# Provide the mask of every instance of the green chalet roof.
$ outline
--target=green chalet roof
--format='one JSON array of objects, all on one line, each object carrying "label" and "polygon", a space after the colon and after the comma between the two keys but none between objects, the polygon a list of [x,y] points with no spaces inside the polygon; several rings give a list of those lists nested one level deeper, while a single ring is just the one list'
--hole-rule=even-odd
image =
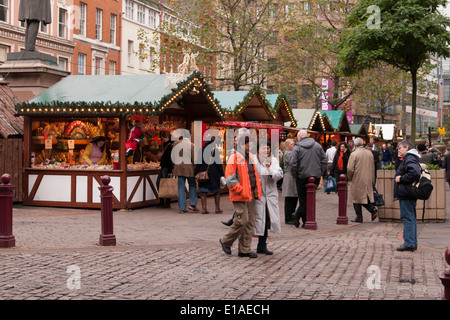
[{"label": "green chalet roof", "polygon": [[246,97],[249,93],[249,91],[213,91],[212,93],[214,96],[219,102],[223,110],[226,111],[233,112],[241,103]]},{"label": "green chalet roof", "polygon": [[297,121],[289,104],[287,100],[287,97],[283,94],[268,94],[264,96],[266,97],[266,99],[272,107],[273,112],[277,117],[280,112],[282,114],[283,118],[289,118],[291,123],[292,128],[297,126]]},{"label": "green chalet roof", "polygon": [[265,96],[259,86],[254,86],[250,91],[213,91],[212,94],[225,113],[227,115],[231,117],[244,117],[246,121],[273,121],[276,117],[272,107],[265,97]]},{"label": "green chalet roof", "polygon": [[350,129],[347,117],[345,111],[341,110],[323,111],[319,110],[319,111],[322,116],[325,115],[327,117],[335,131],[344,132],[350,132]]},{"label": "green chalet roof", "polygon": [[199,72],[195,72],[177,82],[172,75],[165,74],[143,75],[116,75],[68,76],[45,91],[27,102],[16,105],[17,115],[39,114],[76,115],[89,113],[99,115],[125,115],[129,114],[156,115],[163,113],[168,106],[184,98],[191,99],[190,91],[201,93],[219,118],[223,119],[224,112],[212,95],[210,88]]}]

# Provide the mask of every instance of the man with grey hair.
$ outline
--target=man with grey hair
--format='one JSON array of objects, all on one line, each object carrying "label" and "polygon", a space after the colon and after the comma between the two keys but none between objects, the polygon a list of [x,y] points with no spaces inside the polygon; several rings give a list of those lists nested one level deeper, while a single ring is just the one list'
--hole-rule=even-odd
[{"label": "man with grey hair", "polygon": [[298,229],[299,225],[299,219],[302,218],[303,227],[306,221],[306,209],[307,205],[306,186],[310,177],[315,178],[315,183],[317,186],[326,169],[327,162],[325,153],[323,149],[313,138],[309,137],[306,130],[300,130],[297,136],[298,140],[295,144],[292,150],[290,162],[292,175],[296,178],[296,182],[297,192],[300,204],[296,212],[292,214],[294,224]]},{"label": "man with grey hair", "polygon": [[355,151],[350,154],[347,168],[347,172],[349,184],[349,201],[353,202],[356,215],[356,219],[351,221],[353,222],[363,223],[362,207],[364,207],[372,214],[372,221],[375,220],[378,214],[378,208],[372,204],[374,201],[373,192],[373,188],[375,184],[375,177],[374,160],[372,152],[364,148],[363,140],[359,138],[354,139],[355,147]]}]

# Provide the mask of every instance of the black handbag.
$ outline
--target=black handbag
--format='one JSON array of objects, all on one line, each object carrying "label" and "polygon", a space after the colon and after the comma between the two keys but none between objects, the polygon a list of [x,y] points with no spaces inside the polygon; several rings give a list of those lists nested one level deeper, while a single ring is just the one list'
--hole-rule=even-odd
[{"label": "black handbag", "polygon": [[374,197],[374,201],[373,205],[378,206],[376,207],[384,206],[385,203],[384,202],[383,195],[379,193],[378,192],[375,186],[373,187],[374,191],[373,195]]}]

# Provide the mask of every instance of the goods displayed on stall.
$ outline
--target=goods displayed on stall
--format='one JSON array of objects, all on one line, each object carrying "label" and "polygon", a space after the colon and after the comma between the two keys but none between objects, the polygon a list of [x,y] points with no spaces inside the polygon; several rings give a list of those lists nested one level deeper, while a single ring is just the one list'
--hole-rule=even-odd
[{"label": "goods displayed on stall", "polygon": [[[31,161],[32,168],[43,169],[60,169],[83,170],[111,170],[118,169],[119,150],[110,150],[111,155],[107,162],[102,164],[89,164],[83,161],[83,154],[86,147],[94,138],[105,135],[105,130],[113,130],[118,131],[118,119],[115,119],[90,118],[68,121],[61,119],[51,120],[37,119],[32,122]],[[127,169],[131,171],[159,169],[159,162],[150,160],[144,163],[134,163],[128,164]]]}]

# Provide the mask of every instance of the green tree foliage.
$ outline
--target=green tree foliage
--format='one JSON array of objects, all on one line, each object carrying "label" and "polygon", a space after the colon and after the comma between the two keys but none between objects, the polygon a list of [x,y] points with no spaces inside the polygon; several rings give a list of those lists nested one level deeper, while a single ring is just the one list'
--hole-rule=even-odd
[{"label": "green tree foliage", "polygon": [[418,80],[418,75],[421,68],[429,62],[431,55],[450,57],[450,34],[447,29],[450,25],[450,20],[439,12],[438,8],[447,4],[447,0],[360,0],[350,14],[347,20],[349,27],[342,35],[340,59],[343,73],[348,76],[358,74],[365,70],[379,66],[380,62],[386,63],[406,72],[411,76],[412,88],[412,113],[411,126],[412,140],[415,141]]}]

